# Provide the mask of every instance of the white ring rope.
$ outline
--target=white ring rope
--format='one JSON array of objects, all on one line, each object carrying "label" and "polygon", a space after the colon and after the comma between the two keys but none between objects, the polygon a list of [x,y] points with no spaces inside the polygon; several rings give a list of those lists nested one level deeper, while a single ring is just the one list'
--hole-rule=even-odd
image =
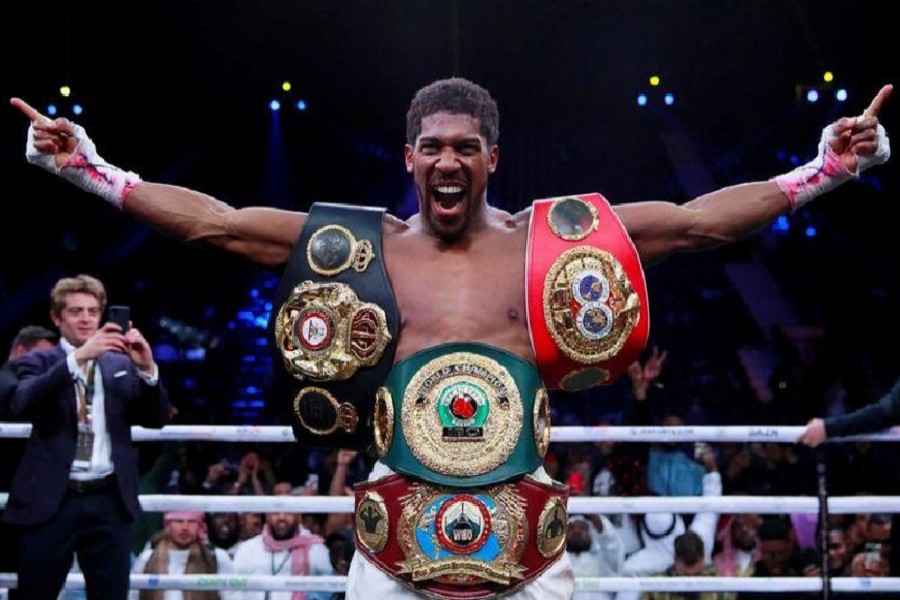
[{"label": "white ring rope", "polygon": [[[618,441],[643,442],[684,442],[701,441],[724,442],[767,442],[794,443],[805,430],[804,426],[692,426],[672,427],[616,426],[561,426],[551,428],[551,441],[556,442]],[[183,440],[221,442],[295,442],[291,428],[286,426],[223,426],[201,425],[172,425],[157,429],[150,429],[136,426],[132,428],[133,441],[156,441]],[[830,438],[825,442],[866,441],[900,442],[900,427],[894,427],[879,433],[835,438]],[[0,423],[0,438],[28,438],[31,432],[31,425],[27,423]]]},{"label": "white ring rope", "polygon": [[[822,580],[816,577],[592,577],[575,579],[575,591],[634,592],[655,591],[698,592],[725,591],[750,592],[817,592],[822,590]],[[137,589],[272,591],[314,591],[345,592],[347,578],[342,576],[286,576],[229,574],[225,575],[176,575],[130,574],[130,588]],[[834,592],[895,592],[900,590],[900,578],[866,578],[839,577],[829,579]],[[85,589],[84,575],[70,574],[66,580],[65,589]],[[17,580],[16,574],[0,573],[0,588],[14,588]]]},{"label": "white ring rope", "polygon": [[[820,501],[815,497],[739,496],[647,497],[577,497],[569,498],[568,509],[571,514],[601,514],[694,513],[709,512],[721,514],[767,514],[818,513]],[[259,513],[278,512],[311,514],[318,513],[354,513],[354,499],[348,496],[217,496],[161,494],[138,496],[144,512],[159,512],[186,510],[209,512],[255,512]],[[828,498],[829,512],[835,514],[875,513],[900,513],[900,496],[849,496]],[[0,494],[0,508],[5,507],[9,494]]]}]

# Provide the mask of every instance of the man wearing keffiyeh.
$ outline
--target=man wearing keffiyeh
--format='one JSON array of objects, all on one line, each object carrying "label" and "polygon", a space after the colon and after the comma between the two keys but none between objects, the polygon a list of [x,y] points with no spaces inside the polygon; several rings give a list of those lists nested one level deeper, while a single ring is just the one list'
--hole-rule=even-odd
[{"label": "man wearing keffiyeh", "polygon": [[[132,566],[132,573],[161,574],[234,574],[234,567],[228,553],[209,544],[203,511],[169,511],[164,514],[164,529],[150,541]],[[237,600],[240,596],[240,592],[236,592],[161,590],[132,590],[129,595],[129,600]]]},{"label": "man wearing keffiyeh", "polygon": [[[334,574],[328,551],[323,539],[300,525],[301,514],[296,513],[276,512],[266,514],[266,523],[261,534],[251,538],[242,543],[235,554],[234,563],[236,572],[245,575],[283,575],[287,576],[328,575]],[[312,594],[301,592],[279,591],[245,591],[243,597],[247,600],[308,600]],[[276,495],[291,495],[290,485],[275,485]]]}]

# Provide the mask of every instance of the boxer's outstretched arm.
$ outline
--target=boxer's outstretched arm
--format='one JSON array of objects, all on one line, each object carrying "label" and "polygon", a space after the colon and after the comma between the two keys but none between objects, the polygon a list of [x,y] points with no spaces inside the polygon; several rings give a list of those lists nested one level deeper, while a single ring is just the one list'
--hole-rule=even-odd
[{"label": "boxer's outstretched arm", "polygon": [[199,192],[176,186],[145,182],[136,174],[111,165],[101,158],[83,128],[65,119],[51,120],[18,98],[13,98],[10,103],[31,121],[26,146],[26,157],[30,163],[35,164],[100,197],[158,230],[183,242],[216,247],[266,266],[278,266],[286,263],[306,218],[306,214],[260,207],[236,209],[221,201]]},{"label": "boxer's outstretched arm", "polygon": [[286,263],[297,240],[306,218],[305,213],[262,207],[249,207],[237,209],[208,195],[181,187],[140,181],[130,192],[122,206],[125,211],[158,230],[183,242],[215,247],[267,266],[276,267]]},{"label": "boxer's outstretched arm", "polygon": [[736,241],[757,231],[779,216],[795,210],[818,196],[849,180],[857,178],[866,168],[886,162],[891,154],[886,131],[878,122],[878,114],[891,93],[892,85],[886,85],[878,93],[863,113],[859,117],[841,119],[824,129],[818,156],[808,164],[768,181],[736,185],[706,194],[681,205],[665,202],[648,202],[618,205],[616,211],[637,246],[643,262],[653,264],[676,252],[704,250]]}]

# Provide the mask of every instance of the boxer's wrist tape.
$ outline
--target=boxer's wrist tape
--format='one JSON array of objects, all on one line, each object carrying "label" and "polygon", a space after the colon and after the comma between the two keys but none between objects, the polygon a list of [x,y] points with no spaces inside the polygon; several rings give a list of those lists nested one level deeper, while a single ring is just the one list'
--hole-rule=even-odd
[{"label": "boxer's wrist tape", "polygon": [[98,154],[94,145],[81,126],[74,125],[74,136],[79,142],[71,156],[61,167],[57,168],[54,155],[37,151],[33,145],[33,128],[29,128],[28,144],[26,150],[26,157],[29,162],[50,171],[86,191],[97,195],[121,210],[126,197],[142,179],[135,173],[123,170],[108,163]]},{"label": "boxer's wrist tape", "polygon": [[851,179],[858,179],[861,173],[871,167],[885,163],[890,157],[890,145],[886,131],[882,125],[877,124],[875,140],[878,146],[873,154],[857,155],[857,167],[855,173],[849,170],[831,148],[831,143],[836,137],[834,124],[824,128],[818,148],[818,155],[808,163],[773,179],[780,189],[788,198],[793,212],[800,208],[818,196]]},{"label": "boxer's wrist tape", "polygon": [[848,180],[858,178],[860,173],[853,173],[848,170],[838,156],[827,146],[827,150],[808,163],[789,172],[775,177],[774,181],[789,200],[792,213],[820,195],[833,189]]}]

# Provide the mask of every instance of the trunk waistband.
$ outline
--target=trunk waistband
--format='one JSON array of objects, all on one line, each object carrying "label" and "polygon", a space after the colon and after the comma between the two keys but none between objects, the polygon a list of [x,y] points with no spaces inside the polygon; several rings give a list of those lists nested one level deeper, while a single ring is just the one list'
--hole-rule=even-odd
[{"label": "trunk waistband", "polygon": [[459,487],[491,485],[532,472],[540,466],[549,444],[550,424],[547,396],[535,366],[510,352],[483,344],[456,343],[440,345],[417,353],[394,365],[384,386],[376,394],[374,421],[375,446],[382,461],[394,471],[435,484]]}]

